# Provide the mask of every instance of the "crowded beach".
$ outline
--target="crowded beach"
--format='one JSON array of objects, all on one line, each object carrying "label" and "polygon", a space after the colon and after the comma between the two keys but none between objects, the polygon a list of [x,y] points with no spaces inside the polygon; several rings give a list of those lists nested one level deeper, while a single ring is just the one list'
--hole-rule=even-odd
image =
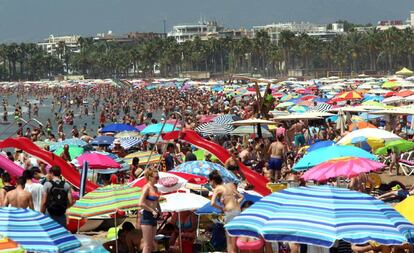
[{"label": "crowded beach", "polygon": [[1,185],[0,194],[0,252],[144,252],[290,252],[294,253],[317,252],[413,252],[414,234],[414,73],[404,68],[393,76],[381,77],[359,76],[351,78],[330,77],[310,80],[270,80],[233,76],[226,80],[155,79],[137,80],[105,80],[6,82],[0,84],[2,107],[0,150]]}]

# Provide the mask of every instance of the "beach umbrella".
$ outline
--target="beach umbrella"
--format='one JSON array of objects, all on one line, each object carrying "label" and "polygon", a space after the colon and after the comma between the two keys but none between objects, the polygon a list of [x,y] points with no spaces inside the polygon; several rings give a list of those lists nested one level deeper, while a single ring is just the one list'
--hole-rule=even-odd
[{"label": "beach umbrella", "polygon": [[361,94],[355,91],[347,91],[349,92],[345,92],[336,96],[335,98],[343,99],[347,100],[358,99],[362,99],[362,98]]},{"label": "beach umbrella", "polygon": [[[135,137],[122,137],[124,138],[119,138],[120,144],[125,150],[127,150],[142,143],[142,139]],[[114,145],[113,142],[110,146],[111,150],[114,146]]]},{"label": "beach umbrella", "polygon": [[298,113],[303,113],[309,110],[309,107],[301,105],[296,105],[288,109],[289,112]]},{"label": "beach umbrella", "polygon": [[410,90],[402,90],[400,91],[395,93],[395,96],[405,97],[404,98],[409,96],[414,95],[414,91]]},{"label": "beach umbrella", "polygon": [[280,103],[275,107],[278,108],[286,108],[292,106],[293,106],[296,104],[292,102],[282,102],[284,103]]},{"label": "beach umbrella", "polygon": [[112,144],[115,139],[114,137],[110,136],[97,136],[96,138],[91,141],[91,145],[96,146],[108,146]]},{"label": "beach umbrella", "polygon": [[89,144],[80,139],[76,138],[70,138],[72,139],[67,139],[63,141],[55,143],[51,145],[50,146],[50,150],[53,151],[58,149],[59,148],[63,147],[64,145],[75,146],[83,147],[88,145]]},{"label": "beach umbrella", "polygon": [[216,115],[202,115],[200,119],[198,121],[201,123],[208,123],[212,121],[214,121],[212,120],[218,116]]},{"label": "beach umbrella", "polygon": [[210,200],[198,194],[190,193],[172,193],[174,194],[169,194],[162,196],[166,199],[160,203],[161,209],[164,212],[180,212],[187,211],[196,210],[202,207],[206,204],[210,202]]},{"label": "beach umbrella", "polygon": [[188,161],[190,162],[185,162],[175,167],[172,171],[173,172],[182,172],[184,173],[196,175],[204,177],[208,177],[209,174],[215,170],[217,170],[220,174],[225,182],[239,182],[239,180],[232,172],[228,170],[224,167],[218,164],[210,162],[204,161]]},{"label": "beach umbrella", "polygon": [[[145,130],[146,124],[139,124],[141,125],[136,125],[135,127],[139,132],[143,130],[144,128]],[[130,131],[125,131],[128,132]],[[126,137],[128,136],[123,136]]]},{"label": "beach umbrella", "polygon": [[220,125],[224,125],[229,124],[233,122],[242,119],[238,116],[233,114],[226,114],[218,116],[217,117],[213,119],[213,122]]},{"label": "beach umbrella", "polygon": [[[148,125],[146,128],[141,131],[141,135],[145,135],[147,134],[149,135],[154,134],[158,134],[160,133],[163,126],[163,123],[158,123],[156,124]],[[162,131],[164,133],[173,131],[173,130],[178,130],[178,128],[176,126],[175,129],[174,129],[174,125],[166,123]]]},{"label": "beach umbrella", "polygon": [[[255,134],[257,133],[257,127],[255,126],[240,126],[231,132],[229,133],[232,135],[239,135],[239,136]],[[269,130],[262,126],[261,128],[262,134],[262,135],[264,138],[268,138],[273,136]]]},{"label": "beach umbrella", "polygon": [[138,132],[134,131],[122,131],[124,132],[120,132],[116,134],[115,133],[115,138],[119,138],[132,137],[138,137],[136,138],[140,137],[140,134]]},{"label": "beach umbrella", "polygon": [[385,166],[385,165],[379,162],[364,158],[354,157],[344,157],[342,158],[334,159],[326,161],[306,171],[302,177],[303,179],[308,180],[325,181],[331,178],[342,177],[351,178],[363,173],[378,170]]},{"label": "beach umbrella", "polygon": [[329,111],[332,107],[333,106],[326,103],[318,103],[317,105],[310,108],[310,112],[325,112]]},{"label": "beach umbrella", "polygon": [[385,99],[384,98],[383,96],[375,95],[367,95],[365,96],[364,97],[364,101],[366,102],[362,103],[362,104],[366,103],[368,101],[374,101],[380,102]]},{"label": "beach umbrella", "polygon": [[235,121],[231,123],[231,125],[236,126],[247,126],[260,125],[276,125],[277,123],[273,121],[260,119],[254,118],[249,118],[251,119]]},{"label": "beach umbrella", "polygon": [[151,159],[149,160],[151,151],[139,151],[137,152],[131,153],[124,157],[124,159],[128,164],[132,164],[132,161],[134,157],[140,158],[139,159],[139,165],[144,165],[148,163],[152,164],[159,163],[161,158],[161,155],[156,153],[154,153],[151,155]]},{"label": "beach umbrella", "polygon": [[350,143],[350,144],[363,149],[369,152],[370,152],[384,146],[384,141],[381,139],[376,138],[372,137],[367,138],[363,136],[360,136],[353,138]]},{"label": "beach umbrella", "polygon": [[370,138],[379,139],[380,139],[386,142],[388,141],[397,140],[401,139],[401,137],[392,133],[388,131],[376,128],[363,128],[365,129],[360,129],[349,133],[343,137],[343,138],[338,141],[338,144],[343,145],[347,145],[351,143],[352,139],[356,138],[357,137],[364,137],[368,139]]},{"label": "beach umbrella", "polygon": [[398,87],[401,85],[397,82],[393,81],[386,81],[388,82],[384,82],[382,85],[382,88],[386,88],[390,89],[393,88]]},{"label": "beach umbrella", "polygon": [[392,149],[390,150],[401,152],[401,153],[409,151],[414,149],[414,142],[402,139],[398,140],[392,141],[389,142],[386,142],[384,147],[378,148],[375,152],[375,154],[380,155],[387,155],[388,153],[388,149]]},{"label": "beach umbrella", "polygon": [[352,244],[363,244],[373,240],[382,245],[398,245],[414,242],[414,226],[390,206],[370,195],[342,188],[323,186],[290,188],[273,193],[261,199],[224,226],[231,236],[239,236],[262,237],[267,241],[284,241],[331,248],[337,240],[343,240]]},{"label": "beach umbrella", "polygon": [[401,202],[394,206],[397,211],[402,215],[409,221],[413,224],[414,224],[414,196],[410,196]]},{"label": "beach umbrella", "polygon": [[230,134],[233,130],[234,128],[230,125],[226,125],[228,124],[223,125],[213,122],[208,123],[202,124],[195,128],[195,132],[196,131],[202,135],[225,135]]},{"label": "beach umbrella", "polygon": [[97,217],[103,215],[113,214],[120,210],[125,211],[139,209],[139,201],[141,194],[141,189],[138,187],[133,187],[126,185],[107,185],[109,186],[100,187],[93,191],[88,193],[83,197],[75,202],[75,204],[67,210],[67,215],[72,218],[77,219]]},{"label": "beach umbrella", "polygon": [[110,124],[102,128],[100,132],[103,133],[111,132],[116,133],[122,132],[125,131],[133,131],[138,132],[138,130],[134,127],[128,124],[118,123],[114,123],[116,124]]},{"label": "beach umbrella", "polygon": [[89,168],[94,169],[100,169],[115,168],[119,168],[121,167],[119,163],[118,163],[113,159],[105,155],[97,153],[86,153],[76,158],[77,162],[80,166],[85,161],[89,162],[88,163]]},{"label": "beach umbrella", "polygon": [[382,103],[389,104],[402,102],[404,99],[403,97],[397,96],[393,96],[391,97],[385,98],[382,102]]},{"label": "beach umbrella", "polygon": [[300,100],[313,100],[318,97],[314,95],[306,95],[301,97],[300,96]]},{"label": "beach umbrella", "polygon": [[4,236],[0,235],[0,253],[25,253],[25,251],[19,244],[12,240]]},{"label": "beach umbrella", "polygon": [[[84,148],[76,146],[69,146],[69,152],[71,159],[74,159],[78,157],[84,153]],[[54,151],[53,153],[59,156],[63,153],[64,149],[65,148],[61,147],[60,148]]]},{"label": "beach umbrella", "polygon": [[67,252],[75,249],[81,246],[79,241],[67,230],[48,216],[36,211],[29,209],[10,207],[0,208],[0,233],[18,243],[26,250],[32,252]]},{"label": "beach umbrella", "polygon": [[410,70],[405,67],[403,68],[399,71],[396,72],[396,75],[411,76],[414,74],[414,72]]},{"label": "beach umbrella", "polygon": [[320,141],[315,143],[310,146],[307,150],[308,153],[316,150],[320,148],[322,148],[332,146],[336,144],[334,141],[328,140],[324,140],[326,141]]},{"label": "beach umbrella", "polygon": [[346,157],[358,157],[365,158],[373,160],[378,160],[375,156],[368,152],[360,148],[352,146],[342,146],[334,145],[336,146],[331,146],[317,149],[317,150],[308,153],[296,163],[293,167],[293,171],[299,171],[306,170],[317,165],[329,160],[337,158]]},{"label": "beach umbrella", "polygon": [[351,131],[358,130],[358,129],[371,128],[375,128],[377,127],[367,122],[363,121],[360,122],[353,122],[353,123],[349,125],[349,129],[347,130]]}]

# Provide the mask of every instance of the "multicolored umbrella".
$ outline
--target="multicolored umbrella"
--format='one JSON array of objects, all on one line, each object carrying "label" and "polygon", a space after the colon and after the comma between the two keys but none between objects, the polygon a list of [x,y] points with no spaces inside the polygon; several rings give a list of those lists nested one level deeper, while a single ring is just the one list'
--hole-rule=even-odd
[{"label": "multicolored umbrella", "polygon": [[329,160],[318,165],[305,172],[302,177],[306,180],[326,181],[331,178],[342,177],[351,178],[356,176],[361,173],[373,171],[377,170],[385,166],[384,164],[369,159],[356,157],[345,157],[341,158]]},{"label": "multicolored umbrella", "polygon": [[70,139],[67,139],[63,141],[55,143],[51,145],[50,146],[50,150],[53,151],[58,149],[59,148],[63,147],[64,145],[75,146],[83,147],[88,145],[89,144],[80,139],[74,138]]},{"label": "multicolored umbrella", "polygon": [[374,128],[363,128],[365,129],[360,129],[349,133],[342,138],[342,139],[338,141],[338,144],[343,145],[347,145],[351,143],[352,139],[353,139],[357,137],[364,137],[368,139],[370,138],[379,139],[380,139],[386,142],[388,141],[397,140],[401,139],[401,137],[385,130]]},{"label": "multicolored umbrella", "polygon": [[372,160],[378,160],[375,156],[368,152],[360,148],[352,146],[340,146],[337,145],[321,148],[307,154],[296,163],[293,167],[293,171],[299,171],[306,170],[324,162],[332,159],[344,157],[357,157],[366,158]]},{"label": "multicolored umbrella", "polygon": [[113,159],[105,155],[96,153],[86,153],[76,158],[78,165],[82,165],[84,161],[87,161],[88,163],[89,168],[94,169],[100,169],[115,168],[119,168],[121,167],[119,163],[118,163]]},{"label": "multicolored umbrella", "polygon": [[160,162],[161,157],[162,156],[157,153],[152,153],[151,158],[149,161],[151,151],[138,151],[140,152],[135,152],[127,155],[124,159],[128,164],[132,164],[132,161],[134,157],[140,158],[139,159],[139,165],[144,165],[148,163],[153,164]]},{"label": "multicolored umbrella", "polygon": [[186,162],[181,164],[176,167],[175,168],[172,172],[181,172],[200,176],[207,177],[212,171],[217,170],[220,174],[225,182],[239,182],[239,179],[231,172],[222,166],[218,164],[205,161],[189,161],[191,162]]},{"label": "multicolored umbrella", "polygon": [[80,242],[69,232],[64,228],[49,217],[39,212],[30,209],[26,209],[10,207],[0,208],[0,233],[20,244],[25,250],[32,252],[65,252],[76,249],[81,246]]},{"label": "multicolored umbrella", "polygon": [[387,155],[388,148],[394,151],[405,152],[409,151],[413,149],[414,149],[414,142],[402,139],[401,140],[389,141],[391,142],[386,142],[384,147],[378,148],[375,152],[375,154],[380,155]]},{"label": "multicolored umbrella", "polygon": [[414,226],[390,206],[379,200],[369,195],[346,189],[326,186],[290,188],[276,192],[263,198],[244,211],[225,226],[228,233],[232,236],[245,236],[262,237],[267,241],[285,241],[331,248],[338,239],[354,244],[362,244],[373,241],[383,245],[398,245],[414,242]]},{"label": "multicolored umbrella", "polygon": [[[119,139],[120,143],[121,146],[126,150],[127,150],[142,143],[142,139],[135,137],[124,137]],[[114,145],[113,142],[110,146],[111,150],[114,146]]]},{"label": "multicolored umbrella", "polygon": [[82,198],[74,203],[75,204],[67,210],[67,215],[72,218],[77,219],[88,218],[115,213],[120,210],[126,211],[129,210],[134,210],[139,208],[139,201],[141,194],[141,189],[138,187],[133,187],[126,185],[109,185],[97,189],[87,194]]},{"label": "multicolored umbrella", "polygon": [[19,244],[12,240],[8,238],[1,235],[0,236],[0,253],[24,253],[25,251]]},{"label": "multicolored umbrella", "polygon": [[[163,126],[163,123],[159,123],[155,124],[149,125],[139,133],[141,133],[141,135],[145,135],[158,134],[160,133]],[[176,126],[175,129],[174,129],[174,125],[166,123],[162,131],[164,133],[173,131],[173,130],[178,130],[178,128]]]},{"label": "multicolored umbrella", "polygon": [[348,91],[336,96],[335,98],[348,100],[357,99],[362,99],[362,98],[361,94],[355,91]]},{"label": "multicolored umbrella", "polygon": [[114,123],[116,124],[111,124],[106,126],[103,128],[102,128],[100,132],[103,133],[110,132],[117,133],[125,131],[131,131],[138,132],[138,130],[134,127],[128,124],[118,123]]},{"label": "multicolored umbrella", "polygon": [[[69,152],[71,159],[74,159],[78,157],[84,153],[84,148],[76,146],[69,146]],[[65,148],[61,147],[59,148],[53,152],[55,154],[59,156],[63,153],[64,149]]]},{"label": "multicolored umbrella", "polygon": [[411,196],[394,206],[397,211],[402,215],[409,221],[413,224],[414,224],[414,196]]}]

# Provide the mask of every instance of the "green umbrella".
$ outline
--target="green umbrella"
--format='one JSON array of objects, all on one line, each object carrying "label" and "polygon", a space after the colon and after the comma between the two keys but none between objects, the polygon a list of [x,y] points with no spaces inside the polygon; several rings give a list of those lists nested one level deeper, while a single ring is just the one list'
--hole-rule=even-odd
[{"label": "green umbrella", "polygon": [[139,208],[139,201],[141,194],[141,189],[137,187],[133,187],[126,185],[109,185],[104,187],[99,188],[87,194],[75,203],[72,207],[68,209],[67,214],[68,216],[76,219],[87,218],[116,213],[117,211],[121,210],[125,211],[130,210],[135,210]]},{"label": "green umbrella", "polygon": [[386,143],[385,146],[380,148],[375,151],[375,154],[380,155],[387,155],[387,150],[390,149],[394,151],[405,152],[409,151],[413,149],[414,149],[414,142],[402,139],[401,140],[397,140],[391,141]]},{"label": "green umbrella", "polygon": [[[72,160],[76,158],[84,153],[84,149],[82,147],[74,146],[69,146],[69,153],[71,157]],[[55,154],[59,156],[63,153],[63,147],[61,147],[54,151],[54,155]]]},{"label": "green umbrella", "polygon": [[382,88],[392,88],[400,86],[401,85],[397,82],[388,81],[388,82],[383,83]]}]

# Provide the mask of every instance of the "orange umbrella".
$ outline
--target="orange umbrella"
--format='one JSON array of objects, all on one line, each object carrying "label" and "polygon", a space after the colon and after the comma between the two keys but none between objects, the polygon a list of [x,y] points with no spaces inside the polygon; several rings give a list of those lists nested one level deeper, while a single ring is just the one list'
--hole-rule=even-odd
[{"label": "orange umbrella", "polygon": [[367,122],[363,122],[363,121],[361,122],[355,122],[349,125],[349,131],[358,130],[356,129],[371,128],[377,128],[377,127]]},{"label": "orange umbrella", "polygon": [[362,98],[361,94],[355,91],[347,91],[349,92],[345,92],[337,96],[336,97],[336,98],[347,99],[347,100],[350,99],[362,99]]},{"label": "orange umbrella", "polygon": [[413,95],[414,95],[414,91],[408,90],[404,90],[400,91],[396,93],[395,92],[395,96],[407,97]]}]

